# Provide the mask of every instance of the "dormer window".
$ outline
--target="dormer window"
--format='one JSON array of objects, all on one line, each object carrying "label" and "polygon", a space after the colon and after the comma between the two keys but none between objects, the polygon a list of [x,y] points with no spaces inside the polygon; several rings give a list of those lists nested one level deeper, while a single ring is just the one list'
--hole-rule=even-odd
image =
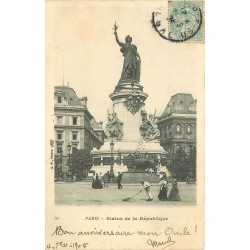
[{"label": "dormer window", "polygon": [[182,129],[181,125],[177,125],[176,128],[176,132],[179,133],[180,133]]},{"label": "dormer window", "polygon": [[180,125],[177,125],[177,132],[180,132]]}]

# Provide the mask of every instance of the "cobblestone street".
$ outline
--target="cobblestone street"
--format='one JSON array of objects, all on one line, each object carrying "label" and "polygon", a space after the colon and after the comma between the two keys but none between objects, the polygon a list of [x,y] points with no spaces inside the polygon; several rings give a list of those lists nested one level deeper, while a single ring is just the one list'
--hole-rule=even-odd
[{"label": "cobblestone street", "polygon": [[[123,184],[123,189],[118,189],[116,183],[112,184],[109,184],[109,186],[102,189],[94,189],[91,187],[91,183],[75,182],[77,183],[55,183],[55,204],[60,205],[85,205],[115,205],[119,204],[126,205],[149,205],[182,206],[191,206],[196,204],[196,185],[190,185],[183,182],[178,183],[180,193],[181,201],[159,201],[157,196],[159,192],[159,185],[155,184],[151,184],[151,190],[154,200],[150,202],[146,202],[147,196],[144,191],[139,194],[134,198],[127,202],[124,202],[123,199],[134,196],[135,194],[139,192],[142,186],[139,184]],[[168,186],[168,194],[172,187],[170,183]]]}]

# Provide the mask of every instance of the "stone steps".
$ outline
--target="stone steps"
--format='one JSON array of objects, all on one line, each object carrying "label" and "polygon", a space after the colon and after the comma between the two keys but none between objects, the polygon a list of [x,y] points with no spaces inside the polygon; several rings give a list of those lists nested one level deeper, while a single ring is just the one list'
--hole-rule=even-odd
[{"label": "stone steps", "polygon": [[126,184],[127,183],[137,183],[139,184],[141,180],[148,181],[150,183],[159,183],[160,181],[159,176],[158,176],[154,174],[153,173],[152,177],[150,173],[123,173],[123,176],[122,183]]},{"label": "stone steps", "polygon": [[92,182],[93,178],[92,176],[88,176],[81,181],[83,182]]},{"label": "stone steps", "polygon": [[[148,181],[150,183],[159,183],[160,181],[159,176],[155,174],[151,175],[150,173],[129,173],[125,172],[127,173],[123,173],[122,182],[124,184],[140,184],[140,181],[143,180]],[[81,181],[84,182],[91,183],[93,178],[90,176],[88,176]]]}]

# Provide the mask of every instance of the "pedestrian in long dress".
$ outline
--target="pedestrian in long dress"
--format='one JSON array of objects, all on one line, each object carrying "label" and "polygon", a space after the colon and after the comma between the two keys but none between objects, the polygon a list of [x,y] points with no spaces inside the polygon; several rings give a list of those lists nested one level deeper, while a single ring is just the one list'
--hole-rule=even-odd
[{"label": "pedestrian in long dress", "polygon": [[103,187],[103,186],[99,178],[98,174],[96,174],[95,180],[93,184],[92,185],[93,188],[96,189],[102,189]]},{"label": "pedestrian in long dress", "polygon": [[168,189],[167,184],[168,184],[166,176],[162,176],[161,179],[160,184],[159,182],[160,188],[159,194],[158,196],[159,200],[164,201],[168,200],[167,195]]},{"label": "pedestrian in long dress", "polygon": [[181,199],[179,193],[179,189],[177,185],[177,181],[175,178],[172,183],[172,188],[169,195],[168,200],[173,201],[180,201]]},{"label": "pedestrian in long dress", "polygon": [[146,181],[142,180],[140,181],[142,186],[143,187],[141,191],[144,190],[145,190],[146,194],[148,195],[148,199],[145,201],[152,201],[153,199],[151,192],[150,184]]}]

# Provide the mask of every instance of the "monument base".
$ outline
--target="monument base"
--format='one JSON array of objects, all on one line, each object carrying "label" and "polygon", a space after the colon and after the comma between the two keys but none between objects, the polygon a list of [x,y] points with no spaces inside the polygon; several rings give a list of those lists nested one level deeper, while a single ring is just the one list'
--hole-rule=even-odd
[{"label": "monument base", "polygon": [[136,169],[135,167],[131,168],[126,165],[123,159],[130,154],[135,154],[133,153],[138,152],[141,154],[146,154],[150,156],[151,154],[156,155],[158,160],[157,165],[158,168],[161,168],[161,156],[165,156],[165,151],[160,145],[158,141],[152,141],[148,142],[142,141],[143,142],[129,141],[114,141],[114,148],[111,152],[110,146],[110,142],[106,140],[104,144],[100,150],[95,149],[91,152],[93,157],[94,163],[91,169],[97,173],[102,173],[102,175],[108,171],[111,172],[111,153],[113,158],[114,163],[113,167],[114,175],[117,176],[119,172],[124,173],[129,171],[131,174],[135,174],[135,171],[139,173],[145,173],[145,171]]}]

